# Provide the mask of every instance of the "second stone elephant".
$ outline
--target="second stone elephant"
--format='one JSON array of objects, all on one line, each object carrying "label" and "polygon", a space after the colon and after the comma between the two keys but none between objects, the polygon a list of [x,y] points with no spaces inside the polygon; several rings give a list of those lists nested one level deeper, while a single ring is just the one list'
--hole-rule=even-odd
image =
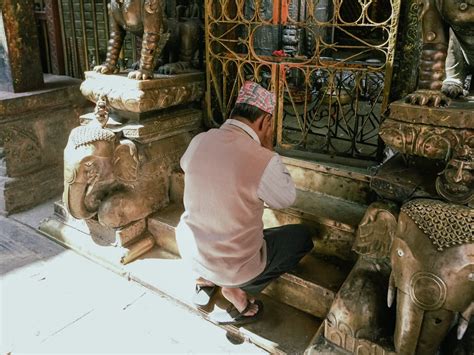
[{"label": "second stone elephant", "polygon": [[397,230],[391,249],[391,257],[392,273],[390,279],[388,298],[389,306],[396,298],[397,310],[394,344],[397,352],[403,354],[435,354],[453,324],[457,319],[458,327],[458,339],[462,339],[474,310],[474,213],[472,209],[459,205],[445,203],[441,201],[425,199],[412,200],[403,206],[400,213]]},{"label": "second stone elephant", "polygon": [[169,201],[168,192],[168,173],[162,165],[161,160],[148,154],[146,145],[140,145],[126,139],[120,139],[120,133],[115,133],[108,129],[103,128],[94,120],[87,125],[75,128],[71,133],[64,154],[64,186],[63,201],[70,214],[77,219],[86,219],[97,218],[100,224],[114,228],[124,227],[133,222],[144,218],[153,212],[167,205]]},{"label": "second stone elephant", "polygon": [[[453,325],[457,325],[457,338],[462,339],[474,310],[474,213],[471,208],[429,199],[416,199],[404,204],[399,212],[392,203],[377,202],[370,205],[358,229],[353,249],[360,257],[336,296],[326,319],[325,337],[340,347],[353,353],[359,353],[357,349],[366,349],[368,354],[391,353],[391,337],[397,354],[436,354]],[[390,307],[396,303],[396,311],[386,307]],[[377,348],[377,352],[371,352],[373,345]],[[474,350],[469,344],[469,354]]]}]

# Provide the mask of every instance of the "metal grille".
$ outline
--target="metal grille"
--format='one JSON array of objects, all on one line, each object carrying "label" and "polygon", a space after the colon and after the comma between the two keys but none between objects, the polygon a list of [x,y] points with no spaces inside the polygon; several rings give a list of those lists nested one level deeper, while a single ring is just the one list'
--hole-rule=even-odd
[{"label": "metal grille", "polygon": [[[100,64],[105,60],[106,56],[107,45],[109,38],[109,20],[107,6],[108,0],[58,0],[59,5],[62,31],[66,62],[66,75],[79,78],[83,78],[83,72],[91,69],[96,65]],[[128,67],[137,60],[137,44],[136,37],[127,32],[120,58],[119,65],[123,68]]]},{"label": "metal grille", "polygon": [[207,92],[207,114],[210,124],[220,125],[229,115],[240,87],[245,80],[255,80],[276,93],[278,99],[276,114],[277,146],[284,150],[310,152],[372,160],[377,158],[381,151],[381,144],[378,138],[378,129],[382,114],[388,104],[398,20],[401,0],[206,0]]}]

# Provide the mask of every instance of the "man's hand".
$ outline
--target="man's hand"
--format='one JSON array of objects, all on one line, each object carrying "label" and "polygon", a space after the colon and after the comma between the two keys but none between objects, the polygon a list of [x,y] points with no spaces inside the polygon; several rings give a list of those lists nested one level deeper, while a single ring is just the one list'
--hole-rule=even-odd
[{"label": "man's hand", "polygon": [[272,151],[273,151],[274,132],[273,125],[273,119],[271,115],[266,115],[263,119],[263,125],[262,129],[264,133],[264,135],[261,144],[264,147]]}]

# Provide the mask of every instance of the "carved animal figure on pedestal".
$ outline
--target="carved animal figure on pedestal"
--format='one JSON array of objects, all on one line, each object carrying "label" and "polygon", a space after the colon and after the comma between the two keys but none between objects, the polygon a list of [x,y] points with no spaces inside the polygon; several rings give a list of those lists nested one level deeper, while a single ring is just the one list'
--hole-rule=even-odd
[{"label": "carved animal figure on pedestal", "polygon": [[118,72],[117,64],[125,35],[127,30],[137,36],[142,37],[141,52],[138,69],[129,73],[127,77],[139,80],[143,80],[153,78],[153,72],[157,62],[166,44],[170,41],[170,60],[179,62],[165,64],[159,68],[159,72],[166,74],[175,74],[189,71],[192,67],[191,62],[198,49],[201,29],[198,18],[191,18],[184,21],[178,21],[174,19],[167,19],[164,10],[161,0],[111,0],[109,7],[110,37],[105,64],[94,67],[95,71],[105,74],[109,74]]},{"label": "carved animal figure on pedestal", "polygon": [[419,0],[422,5],[423,48],[419,79],[418,90],[407,98],[414,104],[439,106],[447,103],[448,99],[445,95],[451,98],[456,98],[463,94],[463,90],[467,76],[474,73],[474,0]]},{"label": "carved animal figure on pedestal", "polygon": [[70,214],[77,219],[89,219],[97,217],[98,221],[103,225],[114,228],[126,226],[133,222],[144,218],[168,203],[168,173],[162,169],[158,160],[147,157],[146,152],[140,151],[140,147],[130,140],[120,140],[116,134],[110,130],[100,127],[95,120],[90,124],[73,129],[64,152],[64,186],[63,201]]}]

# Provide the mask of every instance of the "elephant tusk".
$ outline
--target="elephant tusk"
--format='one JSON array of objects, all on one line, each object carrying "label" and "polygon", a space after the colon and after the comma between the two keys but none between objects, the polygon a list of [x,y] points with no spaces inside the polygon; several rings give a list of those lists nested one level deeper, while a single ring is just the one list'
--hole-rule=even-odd
[{"label": "elephant tusk", "polygon": [[389,283],[387,297],[387,304],[389,308],[392,306],[396,293],[396,289],[394,277],[393,272],[390,274]]},{"label": "elephant tusk", "polygon": [[460,318],[457,329],[457,339],[460,340],[462,339],[469,325],[470,320],[471,316],[474,311],[474,302],[471,302],[471,303],[467,309],[460,315]]},{"label": "elephant tusk", "polygon": [[465,319],[461,316],[458,324],[457,331],[457,339],[460,340],[462,339],[466,331],[469,324],[469,321]]}]

